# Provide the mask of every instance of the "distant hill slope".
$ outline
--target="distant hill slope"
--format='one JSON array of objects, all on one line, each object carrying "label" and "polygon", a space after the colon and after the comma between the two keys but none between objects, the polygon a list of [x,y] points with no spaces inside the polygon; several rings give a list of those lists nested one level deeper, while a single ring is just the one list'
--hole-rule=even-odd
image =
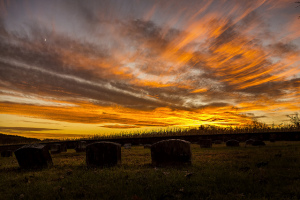
[{"label": "distant hill slope", "polygon": [[23,143],[42,142],[41,141],[41,140],[34,138],[28,138],[20,136],[12,135],[8,135],[0,133],[0,145],[10,144]]}]

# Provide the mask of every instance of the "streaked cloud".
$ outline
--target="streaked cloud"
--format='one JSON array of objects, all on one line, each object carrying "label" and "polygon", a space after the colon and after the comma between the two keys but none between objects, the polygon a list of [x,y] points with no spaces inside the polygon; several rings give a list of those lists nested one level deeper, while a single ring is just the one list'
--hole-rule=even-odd
[{"label": "streaked cloud", "polygon": [[60,130],[58,129],[52,129],[44,128],[28,127],[6,127],[0,126],[0,130],[2,131],[6,131],[10,130],[15,131],[45,131]]},{"label": "streaked cloud", "polygon": [[[151,2],[147,1],[131,2],[107,1],[66,1],[62,2],[32,1],[18,5],[14,0],[10,4],[2,3],[0,8],[3,12],[0,16],[0,93],[1,113],[26,116],[30,118],[44,119],[81,124],[97,124],[101,127],[115,129],[155,127],[190,126],[204,124],[229,124],[244,125],[251,122],[255,116],[244,115],[245,111],[266,117],[259,119],[266,122],[274,121],[274,112],[282,116],[286,113],[300,111],[299,90],[300,67],[299,33],[297,11],[285,1],[260,0],[248,2],[234,1],[167,1]],[[55,10],[55,16],[50,10]]]}]

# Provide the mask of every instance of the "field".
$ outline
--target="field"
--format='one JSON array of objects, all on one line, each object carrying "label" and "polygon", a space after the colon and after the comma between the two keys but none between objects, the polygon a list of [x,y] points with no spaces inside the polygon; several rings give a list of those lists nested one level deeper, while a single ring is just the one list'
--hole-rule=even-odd
[{"label": "field", "polygon": [[15,157],[5,158],[0,157],[0,199],[121,199],[139,200],[144,199],[300,199],[300,142],[267,142],[265,147],[244,146],[242,142],[240,147],[230,148],[223,144],[213,145],[213,148],[201,149],[197,144],[192,144],[192,165],[174,168],[155,168],[151,166],[151,160],[150,149],[145,149],[141,146],[134,146],[130,149],[122,149],[122,165],[110,168],[102,168],[88,169],[85,163],[85,153],[77,153],[69,148],[67,153],[52,155],[54,165],[50,168],[41,170],[27,171],[19,169],[18,164]]}]

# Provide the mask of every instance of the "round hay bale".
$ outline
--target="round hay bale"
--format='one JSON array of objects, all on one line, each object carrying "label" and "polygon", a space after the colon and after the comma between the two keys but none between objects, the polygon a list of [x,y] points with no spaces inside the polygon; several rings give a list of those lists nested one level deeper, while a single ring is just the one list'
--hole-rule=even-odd
[{"label": "round hay bale", "polygon": [[116,143],[110,142],[95,142],[97,143],[93,143],[86,146],[86,162],[88,167],[100,167],[113,166],[119,164],[121,164],[121,145]]},{"label": "round hay bale", "polygon": [[200,139],[202,140],[198,140],[200,141],[198,142],[201,148],[211,148],[212,146],[212,140],[210,139]]},{"label": "round hay bale", "polygon": [[277,138],[277,134],[270,134],[269,138],[270,142],[275,142]]},{"label": "round hay bale", "polygon": [[61,147],[61,152],[67,152],[67,144],[65,143],[60,143]]},{"label": "round hay bale", "polygon": [[18,149],[14,152],[20,167],[26,169],[32,169],[48,167],[53,165],[52,159],[50,154],[46,145],[38,144],[31,144],[29,145],[25,145]]},{"label": "round hay bale", "polygon": [[1,152],[1,157],[11,157],[12,155],[12,151],[10,150],[5,150]]},{"label": "round hay bale", "polygon": [[223,141],[221,140],[214,140],[213,143],[216,144],[222,144]]},{"label": "round hay bale", "polygon": [[52,144],[50,148],[51,154],[58,154],[62,152],[61,149],[62,149],[61,144]]},{"label": "round hay bale", "polygon": [[252,144],[252,146],[265,146],[266,145],[264,141],[259,140],[255,140]]},{"label": "round hay bale", "polygon": [[270,142],[274,143],[276,141],[275,138],[270,138]]},{"label": "round hay bale", "polygon": [[164,166],[166,165],[171,166],[175,166],[185,164],[191,164],[191,155],[190,142],[182,140],[176,139],[168,139],[170,140],[166,140],[160,141],[151,145],[151,151],[152,165],[157,166]]},{"label": "round hay bale", "polygon": [[78,141],[75,149],[77,153],[78,152],[85,152],[86,150],[86,141]]},{"label": "round hay bale", "polygon": [[124,148],[127,149],[131,149],[131,145],[132,147],[131,143],[126,143],[125,145],[124,143]]},{"label": "round hay bale", "polygon": [[239,141],[237,140],[229,140],[226,142],[226,146],[231,147],[239,147],[240,145],[239,146]]},{"label": "round hay bale", "polygon": [[255,140],[253,139],[248,139],[247,141],[246,139],[245,145],[252,145]]}]

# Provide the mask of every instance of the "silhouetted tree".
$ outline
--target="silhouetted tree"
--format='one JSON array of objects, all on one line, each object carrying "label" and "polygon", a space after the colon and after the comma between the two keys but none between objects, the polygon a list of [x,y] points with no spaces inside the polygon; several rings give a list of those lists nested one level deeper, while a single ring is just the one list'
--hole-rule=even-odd
[{"label": "silhouetted tree", "polygon": [[298,115],[298,113],[294,113],[296,114],[288,115],[286,116],[289,117],[291,122],[298,128],[300,128],[300,119]]}]

